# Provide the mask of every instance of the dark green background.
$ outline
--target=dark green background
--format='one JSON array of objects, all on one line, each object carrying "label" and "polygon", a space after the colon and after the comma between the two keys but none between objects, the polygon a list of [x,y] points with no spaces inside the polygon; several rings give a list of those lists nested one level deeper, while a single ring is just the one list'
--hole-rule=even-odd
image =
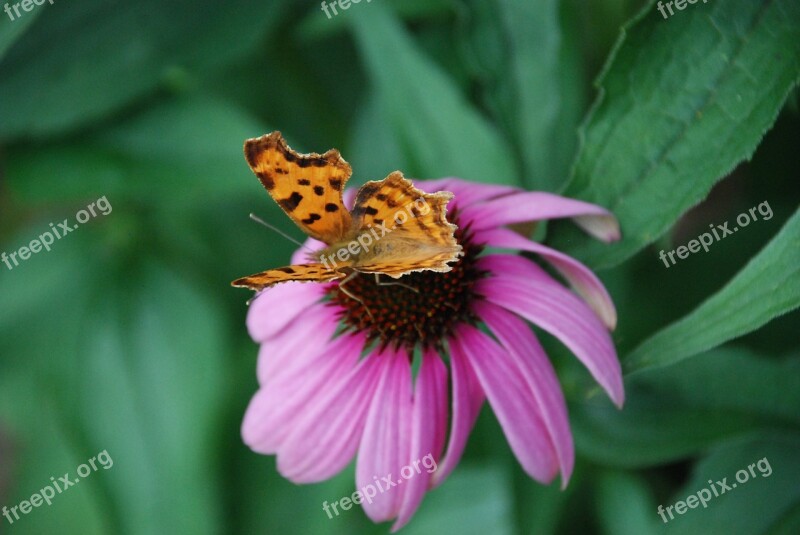
[{"label": "dark green background", "polygon": [[[448,176],[562,193],[601,204],[619,216],[624,239],[613,245],[596,244],[564,221],[547,225],[547,241],[597,268],[618,307],[620,321],[614,337],[626,371],[626,407],[617,412],[564,347],[543,335],[564,384],[579,458],[567,491],[535,484],[519,468],[490,409],[485,406],[459,468],[443,486],[429,494],[405,533],[765,533],[798,533],[800,526],[800,363],[797,307],[800,302],[800,166],[795,85],[800,73],[800,0],[715,0],[690,6],[664,21],[652,2],[560,0],[364,0],[328,20],[317,2],[54,0],[12,21],[0,11],[0,252],[15,250],[103,195],[114,208],[10,271],[0,263],[0,505],[13,506],[104,449],[115,463],[11,526],[0,516],[0,533],[68,533],[387,533],[355,508],[329,521],[320,504],[353,493],[352,468],[322,485],[296,486],[278,476],[273,459],[252,453],[241,441],[238,426],[254,391],[256,350],[244,328],[248,292],[229,288],[230,279],[284,263],[295,246],[247,220],[251,211],[302,238],[264,192],[242,158],[242,141],[279,128],[298,151],[322,151],[335,146],[354,167],[353,185],[383,177],[396,168],[417,179]],[[664,526],[655,509],[666,506],[767,456],[774,471]],[[674,248],[765,200],[775,214],[666,269],[657,252]]]}]

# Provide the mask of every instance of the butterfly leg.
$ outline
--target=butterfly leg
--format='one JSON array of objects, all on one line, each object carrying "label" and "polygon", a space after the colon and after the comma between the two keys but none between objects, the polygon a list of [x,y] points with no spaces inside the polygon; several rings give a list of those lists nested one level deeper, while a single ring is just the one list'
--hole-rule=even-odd
[{"label": "butterfly leg", "polygon": [[415,293],[419,293],[419,289],[406,284],[401,282],[382,282],[380,279],[380,273],[375,273],[375,278],[377,286],[400,286],[406,288],[415,292]]},{"label": "butterfly leg", "polygon": [[338,286],[340,291],[355,301],[361,304],[374,324],[378,326],[378,324],[369,308],[364,302],[363,300],[354,294],[346,288],[346,284],[352,280],[361,273],[354,271],[349,274],[343,279],[340,281]]}]

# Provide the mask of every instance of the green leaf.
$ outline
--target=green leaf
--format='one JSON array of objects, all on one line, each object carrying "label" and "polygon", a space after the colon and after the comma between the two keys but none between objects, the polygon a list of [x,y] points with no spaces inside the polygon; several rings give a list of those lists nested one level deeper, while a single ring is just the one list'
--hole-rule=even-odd
[{"label": "green leaf", "polygon": [[656,533],[656,523],[653,513],[655,506],[653,498],[644,479],[634,474],[617,471],[603,471],[598,479],[597,506],[597,513],[603,528],[603,532],[609,535],[648,535]]},{"label": "green leaf", "polygon": [[42,13],[36,25],[20,39],[0,64],[0,138],[46,135],[91,123],[165,84],[182,85],[199,71],[223,65],[251,50],[271,27],[278,23],[283,2],[275,3],[267,10],[259,0],[234,0],[221,8],[217,2],[206,0],[111,2],[104,0],[86,0],[77,5],[61,2],[36,7]]},{"label": "green leaf", "polygon": [[[213,468],[216,454],[215,431],[226,394],[227,367],[223,366],[223,322],[217,302],[197,290],[182,277],[155,264],[129,266],[119,281],[111,268],[92,258],[91,250],[101,256],[99,247],[87,250],[84,238],[75,237],[45,258],[33,258],[6,275],[18,285],[35,278],[43,263],[63,280],[62,285],[27,310],[21,322],[3,316],[0,321],[4,357],[7,349],[5,335],[16,327],[22,332],[10,340],[10,351],[26,353],[4,363],[3,378],[9,377],[15,388],[0,384],[0,417],[11,423],[19,438],[22,473],[27,475],[14,489],[19,493],[32,493],[47,483],[49,475],[60,475],[105,449],[115,463],[109,471],[101,470],[79,488],[91,489],[91,495],[62,496],[63,506],[38,512],[32,533],[48,533],[54,530],[38,528],[68,521],[89,507],[100,512],[86,511],[87,533],[218,533],[221,521],[219,483]],[[73,278],[73,259],[82,259],[83,276]],[[0,292],[2,304],[14,305],[18,297]],[[49,414],[39,407],[44,404],[61,431],[50,431]],[[28,298],[48,289],[34,286]],[[62,446],[69,448],[70,460],[60,453]],[[85,278],[91,278],[95,286],[87,287]]]},{"label": "green leaf", "polygon": [[800,414],[796,411],[800,403],[800,361],[797,357],[775,360],[760,358],[743,349],[719,348],[671,367],[645,370],[626,380],[626,406],[621,412],[597,395],[571,407],[570,418],[576,438],[576,447],[581,454],[597,462],[622,467],[645,467],[672,461],[697,453],[723,441],[768,429],[800,427]]},{"label": "green leaf", "polygon": [[[11,493],[3,495],[3,506],[7,506],[13,524],[6,533],[38,535],[44,533],[78,533],[90,535],[101,535],[114,532],[114,513],[108,506],[105,489],[113,469],[102,469],[102,464],[96,462],[98,470],[81,479],[82,485],[73,485],[59,493],[52,486],[52,478],[58,479],[68,473],[71,481],[75,480],[78,467],[104,450],[102,446],[92,445],[88,447],[78,441],[69,423],[59,411],[60,405],[41,379],[36,378],[34,368],[22,368],[12,373],[0,375],[0,421],[4,432],[9,431],[9,437],[15,445],[10,470],[6,473],[12,476],[14,485]],[[28,501],[49,485],[54,495],[49,506],[45,502],[25,515],[18,510],[19,519],[15,519],[12,508],[24,500]],[[0,517],[3,525],[8,521],[5,517]],[[8,458],[2,458],[4,466]]]},{"label": "green leaf", "polygon": [[[10,47],[20,38],[36,19],[42,11],[37,9],[29,13],[25,13],[20,17],[13,20],[7,20],[5,16],[0,17],[0,62]],[[1,14],[6,16],[6,13]]]},{"label": "green leaf", "polygon": [[106,195],[112,203],[123,198],[156,198],[165,203],[176,204],[189,204],[239,192],[257,192],[259,187],[249,170],[242,154],[242,144],[245,139],[263,134],[265,128],[245,113],[227,103],[196,96],[192,98],[177,99],[154,106],[118,125],[76,141],[48,145],[47,150],[34,146],[25,146],[9,154],[8,177],[10,187],[20,201],[32,203],[84,199],[91,196]]},{"label": "green leaf", "polygon": [[510,483],[508,474],[497,466],[484,463],[480,466],[471,466],[463,461],[458,468],[441,487],[427,495],[415,517],[407,527],[403,528],[403,532],[411,535],[447,532],[452,533],[491,533],[495,535],[510,535],[513,531],[511,508],[512,498],[509,492]]},{"label": "green leaf", "polygon": [[514,147],[523,168],[523,183],[532,189],[554,191],[560,190],[566,183],[577,143],[577,129],[583,109],[582,76],[579,50],[576,44],[576,23],[570,9],[564,12],[570,23],[561,24],[561,3],[555,0],[534,3],[505,0],[494,5],[476,1],[470,3],[469,21],[471,25],[465,44],[464,61],[474,65],[475,75],[482,83],[487,101],[513,139]]},{"label": "green leaf", "polygon": [[117,531],[144,533],[218,533],[221,519],[217,475],[211,470],[197,470],[214,464],[214,428],[218,421],[226,375],[222,357],[222,319],[217,311],[218,303],[197,291],[181,277],[155,265],[130,274],[132,284],[128,290],[105,293],[86,329],[77,392],[70,392],[59,384],[58,391],[64,396],[63,411],[92,416],[82,423],[87,442],[107,449],[115,461],[115,468],[109,471],[109,492],[126,528]]},{"label": "green leaf", "polygon": [[[737,533],[758,534],[769,533],[785,522],[796,520],[797,508],[800,504],[800,456],[796,455],[800,447],[800,434],[783,435],[769,434],[750,441],[725,445],[698,464],[690,481],[672,497],[672,502],[662,504],[665,508],[705,489],[711,497],[704,509],[701,502],[693,509],[687,509],[682,516],[673,512],[674,520],[665,512],[670,532],[681,533],[707,533],[714,534]],[[724,477],[731,488],[718,496],[714,496],[709,481],[721,483]],[[721,485],[714,484],[717,490],[721,491]]]},{"label": "green leaf", "polygon": [[[298,36],[304,40],[313,41],[330,37],[346,30],[351,9],[365,9],[373,0],[359,0],[355,2],[351,2],[346,10],[340,9],[338,4],[329,0],[328,4],[333,3],[337,8],[335,13],[329,6],[326,14],[321,5],[314,4],[310,12],[296,28]],[[383,0],[384,4],[388,7],[399,17],[406,20],[417,20],[428,19],[433,16],[450,14],[453,8],[452,2],[448,0]]]},{"label": "green leaf", "polygon": [[714,183],[730,172],[740,162],[751,157],[764,133],[770,128],[787,96],[798,80],[800,63],[800,4],[795,0],[736,0],[692,5],[665,21],[652,2],[626,27],[599,80],[600,94],[583,130],[583,142],[567,195],[603,205],[619,218],[624,239],[612,245],[593,243],[567,231],[555,242],[557,246],[596,267],[608,267],[620,263],[666,232],[681,214],[704,198]]},{"label": "green leaf", "polygon": [[483,182],[500,183],[517,183],[517,173],[512,154],[495,128],[471,107],[459,90],[440,68],[418,50],[411,38],[383,6],[377,3],[348,12],[348,19],[353,26],[358,46],[377,93],[378,105],[386,122],[376,126],[394,131],[408,166],[402,169],[409,176],[423,178],[455,176]]},{"label": "green leaf", "polygon": [[800,210],[798,210],[763,250],[757,255],[724,287],[687,316],[660,331],[637,347],[624,361],[624,367],[628,372],[673,364],[759,328],[774,318],[800,306]]}]

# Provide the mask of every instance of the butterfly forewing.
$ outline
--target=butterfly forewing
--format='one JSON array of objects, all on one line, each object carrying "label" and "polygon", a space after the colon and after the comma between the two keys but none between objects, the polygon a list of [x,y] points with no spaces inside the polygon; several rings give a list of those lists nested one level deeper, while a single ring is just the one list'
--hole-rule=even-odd
[{"label": "butterfly forewing", "polygon": [[267,270],[262,272],[238,279],[232,282],[232,286],[250,288],[257,291],[278,283],[291,281],[310,282],[324,282],[339,279],[345,276],[343,273],[332,270],[319,263],[311,263],[307,264],[301,264]]},{"label": "butterfly forewing", "polygon": [[350,214],[343,204],[342,195],[345,185],[351,174],[351,167],[334,148],[322,154],[300,154],[288,147],[279,131],[264,136],[247,140],[244,146],[245,157],[251,168],[271,196],[291,219],[309,236],[329,244],[339,241],[351,231],[352,221]]}]

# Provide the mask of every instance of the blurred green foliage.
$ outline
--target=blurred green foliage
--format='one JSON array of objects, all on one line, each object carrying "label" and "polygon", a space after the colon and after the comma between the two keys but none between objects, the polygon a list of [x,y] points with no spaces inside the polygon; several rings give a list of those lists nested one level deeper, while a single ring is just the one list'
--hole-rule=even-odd
[{"label": "blurred green foliage", "polygon": [[[104,195],[114,210],[96,218],[10,271],[0,263],[0,505],[12,506],[105,449],[115,464],[11,526],[0,516],[0,533],[386,533],[356,509],[329,521],[320,504],[352,493],[351,469],[323,484],[299,487],[279,478],[272,459],[251,453],[239,439],[240,418],[255,387],[255,349],[244,328],[247,294],[227,286],[236,277],[285,262],[294,246],[247,221],[249,211],[290,227],[247,168],[241,153],[242,140],[279,128],[301,152],[339,148],[355,169],[353,184],[383,177],[395,168],[420,179],[450,175],[566,194],[607,206],[620,218],[624,239],[613,246],[594,243],[561,221],[549,225],[547,240],[599,269],[620,312],[615,339],[625,366],[640,370],[626,381],[627,405],[615,410],[563,348],[544,335],[565,386],[578,453],[576,472],[567,490],[541,486],[523,476],[490,409],[483,411],[461,466],[446,484],[429,495],[406,533],[797,533],[800,526],[798,306],[800,302],[798,115],[785,101],[800,77],[800,0],[739,0],[691,5],[665,21],[650,1],[512,0],[379,0],[357,4],[329,19],[316,2],[55,0],[11,20],[0,12],[0,251],[12,252]],[[707,480],[726,477],[766,456],[775,472],[664,525],[655,511],[699,490]],[[659,249],[669,249],[766,200],[776,215],[666,269],[658,258]]]}]

